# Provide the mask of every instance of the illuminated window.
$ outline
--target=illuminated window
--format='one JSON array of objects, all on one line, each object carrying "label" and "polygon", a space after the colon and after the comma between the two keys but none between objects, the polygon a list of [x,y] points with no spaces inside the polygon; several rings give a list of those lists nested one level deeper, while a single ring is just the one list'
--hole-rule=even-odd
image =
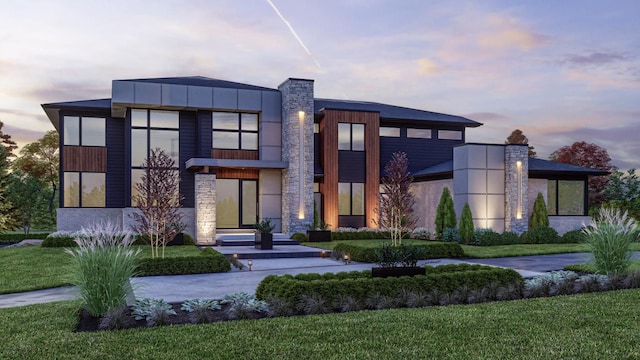
[{"label": "illuminated window", "polygon": [[338,183],[338,190],[339,195],[338,200],[338,215],[364,215],[364,193],[365,183]]},{"label": "illuminated window", "polygon": [[64,172],[63,176],[64,186],[64,207],[85,207],[100,208],[105,207],[106,189],[105,173],[77,172]]},{"label": "illuminated window", "polygon": [[382,137],[400,137],[400,130],[399,128],[391,127],[380,127],[379,130],[379,136]]},{"label": "illuminated window", "polygon": [[258,150],[258,114],[242,113],[212,112],[212,148],[217,149],[233,149]]}]

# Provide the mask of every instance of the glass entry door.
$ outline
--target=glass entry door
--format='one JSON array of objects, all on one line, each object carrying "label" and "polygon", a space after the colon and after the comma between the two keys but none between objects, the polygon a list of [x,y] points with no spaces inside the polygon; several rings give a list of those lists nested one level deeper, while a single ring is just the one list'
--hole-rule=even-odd
[{"label": "glass entry door", "polygon": [[232,229],[239,228],[250,228],[257,220],[258,211],[257,180],[233,179],[216,179],[216,228],[223,228]]}]

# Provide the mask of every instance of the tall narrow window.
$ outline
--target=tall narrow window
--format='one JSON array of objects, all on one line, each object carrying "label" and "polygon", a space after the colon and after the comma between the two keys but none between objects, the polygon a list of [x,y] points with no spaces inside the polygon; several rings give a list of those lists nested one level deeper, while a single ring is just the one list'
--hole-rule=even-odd
[{"label": "tall narrow window", "polygon": [[365,206],[364,195],[365,183],[338,183],[338,215],[365,215]]},{"label": "tall narrow window", "polygon": [[365,151],[365,124],[360,124],[338,123],[338,150]]}]

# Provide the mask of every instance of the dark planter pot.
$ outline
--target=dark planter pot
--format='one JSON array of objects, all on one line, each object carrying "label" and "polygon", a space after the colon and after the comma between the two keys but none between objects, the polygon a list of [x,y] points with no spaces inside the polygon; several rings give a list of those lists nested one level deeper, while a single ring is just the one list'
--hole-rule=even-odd
[{"label": "dark planter pot", "polygon": [[273,234],[269,233],[256,233],[255,235],[255,239],[254,243],[256,249],[265,250],[269,250],[273,249]]},{"label": "dark planter pot", "polygon": [[426,275],[426,269],[422,267],[389,267],[391,268],[373,267],[372,270],[372,277],[380,277],[384,278],[389,277],[411,276],[422,275]]},{"label": "dark planter pot", "polygon": [[307,235],[309,243],[310,242],[330,242],[331,240],[331,231],[329,230],[307,230]]},{"label": "dark planter pot", "polygon": [[175,246],[184,245],[184,237],[183,233],[179,233],[175,235],[175,237],[166,245],[171,246]]}]

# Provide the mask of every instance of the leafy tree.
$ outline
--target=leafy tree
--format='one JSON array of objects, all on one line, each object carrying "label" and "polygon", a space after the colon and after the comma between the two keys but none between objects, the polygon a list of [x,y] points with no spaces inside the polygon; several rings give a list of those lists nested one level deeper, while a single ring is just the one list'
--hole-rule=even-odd
[{"label": "leafy tree", "polygon": [[[512,132],[507,138],[505,142],[505,144],[528,144],[529,140],[528,139],[520,129],[516,129],[512,131]],[[537,154],[534,147],[530,145],[528,145],[528,156],[531,157],[536,157]]]},{"label": "leafy tree", "polygon": [[415,201],[414,195],[409,191],[413,178],[409,175],[407,154],[403,152],[392,153],[392,157],[385,167],[385,175],[382,179],[382,188],[383,194],[380,200],[380,207],[378,211],[378,225],[386,229],[390,232],[393,245],[396,246],[400,245],[404,234],[415,227],[416,219],[413,213],[413,208]]},{"label": "leafy tree", "polygon": [[542,193],[538,193],[538,194],[534,202],[533,210],[529,224],[529,228],[532,229],[536,227],[548,227],[549,225],[548,213],[547,209]]},{"label": "leafy tree", "polygon": [[635,173],[636,169],[629,169],[626,173],[619,171],[615,171],[610,177],[610,181],[605,189],[604,193],[605,201],[606,201],[605,206],[620,209],[623,214],[626,210],[635,220],[640,220],[640,180]]},{"label": "leafy tree", "polygon": [[[571,146],[565,146],[553,152],[550,156],[550,160],[563,163],[606,171],[616,170],[618,168],[611,164],[611,159],[608,154],[607,150],[595,144],[583,142],[574,142]],[[609,176],[595,176],[589,178],[588,182],[589,196],[589,201],[591,205],[601,204],[604,198],[603,192],[609,182]]]},{"label": "leafy tree", "polygon": [[39,199],[41,195],[40,191],[41,183],[33,174],[29,173],[25,174],[15,170],[10,176],[8,187],[8,199],[19,213],[23,230],[26,235],[28,235],[30,231],[34,214],[37,209]]},{"label": "leafy tree", "polygon": [[16,216],[17,214],[10,201],[9,196],[9,186],[11,178],[11,174],[9,172],[10,163],[8,159],[8,152],[4,146],[0,146],[0,231],[5,230],[11,230],[18,226],[18,224]]},{"label": "leafy tree", "polygon": [[31,173],[44,184],[51,187],[52,190],[50,194],[48,211],[52,214],[55,207],[55,201],[59,178],[59,137],[57,131],[53,130],[48,132],[41,138],[36,141],[26,145],[21,149],[20,154],[13,162],[13,168],[24,173]]},{"label": "leafy tree", "polygon": [[472,215],[469,204],[466,202],[461,214],[459,227],[460,239],[462,243],[467,244],[471,243],[473,239],[475,230],[473,222]]},{"label": "leafy tree", "polygon": [[179,233],[184,230],[185,226],[182,220],[183,215],[180,210],[183,197],[179,194],[180,177],[178,172],[175,168],[175,161],[160,148],[154,148],[143,164],[145,171],[140,182],[136,184],[137,193],[132,196],[132,202],[136,204],[140,212],[130,215],[138,223],[133,226],[134,231],[148,236],[151,244],[153,257],[159,257],[159,247],[162,247],[162,257],[164,258],[165,246]]},{"label": "leafy tree", "polygon": [[435,223],[436,239],[442,239],[443,231],[448,228],[455,228],[457,222],[456,217],[454,205],[449,188],[445,187],[441,196],[437,209]]},{"label": "leafy tree", "polygon": [[9,158],[13,156],[14,156],[13,151],[14,150],[18,147],[15,141],[12,140],[10,135],[9,134],[5,134],[2,130],[4,124],[1,120],[0,123],[0,144],[2,144],[2,146],[6,151],[6,157]]}]

